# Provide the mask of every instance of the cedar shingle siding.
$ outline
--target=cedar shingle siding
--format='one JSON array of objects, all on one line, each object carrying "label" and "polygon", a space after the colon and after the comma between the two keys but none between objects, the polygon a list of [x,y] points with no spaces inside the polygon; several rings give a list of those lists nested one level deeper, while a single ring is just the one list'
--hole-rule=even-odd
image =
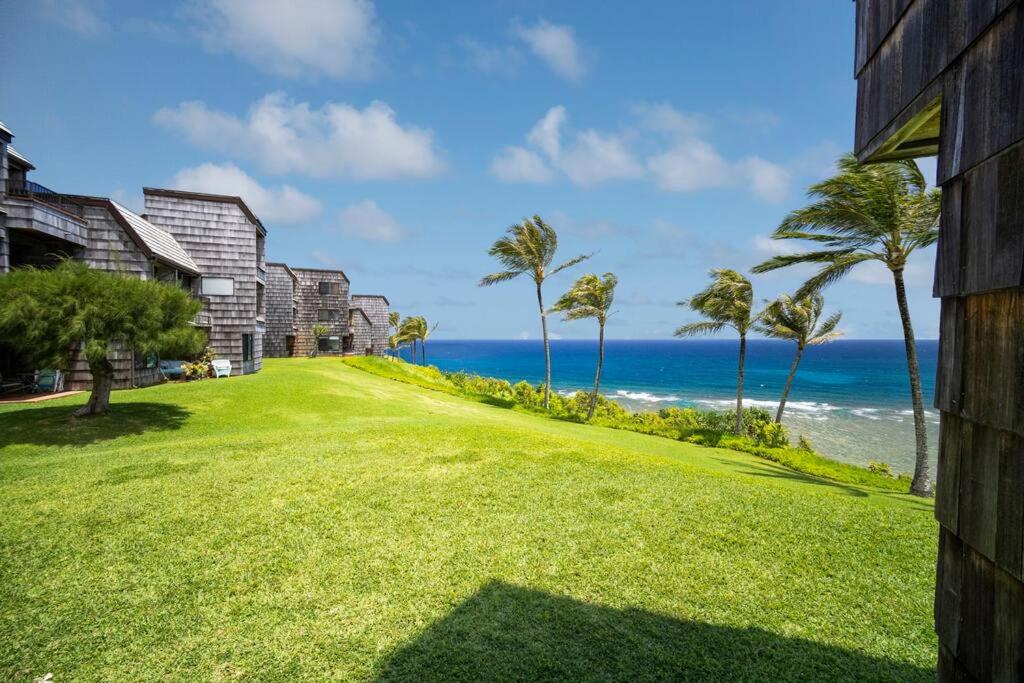
[{"label": "cedar shingle siding", "polygon": [[383,295],[351,295],[352,305],[360,308],[367,317],[372,327],[370,343],[372,355],[384,355],[388,348],[389,329],[388,325],[389,305],[388,301]]},{"label": "cedar shingle siding", "polygon": [[[308,356],[317,346],[317,340],[313,338],[312,331],[314,325],[321,324],[328,328],[327,338],[330,343],[337,343],[337,350],[319,350],[318,354],[343,354],[345,338],[348,333],[348,307],[349,281],[343,272],[336,270],[293,268],[297,281],[296,287],[297,313],[295,320],[296,329],[295,356]],[[320,320],[320,310],[337,312],[337,318],[333,322]],[[321,293],[321,283],[329,283],[324,286],[325,293]]]},{"label": "cedar shingle siding", "polygon": [[291,336],[293,349],[298,330],[294,314],[297,303],[297,279],[294,273],[287,265],[279,263],[267,263],[267,329],[263,342],[263,357],[286,357],[290,355],[288,341]]},{"label": "cedar shingle siding", "polygon": [[[170,233],[191,257],[206,278],[225,278],[233,281],[233,292],[229,294],[200,294],[205,304],[204,312],[210,316],[209,343],[218,357],[231,360],[233,375],[257,372],[262,365],[265,311],[257,311],[257,290],[265,286],[257,280],[258,269],[265,270],[265,263],[258,251],[258,241],[262,243],[263,230],[257,219],[237,198],[200,195],[144,188],[146,216],[151,222]],[[252,359],[243,362],[243,335],[253,335],[254,354]]]},{"label": "cedar shingle siding", "polygon": [[1023,0],[858,0],[856,54],[858,90],[856,152],[863,162],[937,154],[937,181],[942,187],[942,213],[933,294],[941,298],[940,347],[935,405],[942,412],[934,513],[940,525],[934,626],[939,637],[938,680],[1024,680],[1024,352],[1024,8]]}]

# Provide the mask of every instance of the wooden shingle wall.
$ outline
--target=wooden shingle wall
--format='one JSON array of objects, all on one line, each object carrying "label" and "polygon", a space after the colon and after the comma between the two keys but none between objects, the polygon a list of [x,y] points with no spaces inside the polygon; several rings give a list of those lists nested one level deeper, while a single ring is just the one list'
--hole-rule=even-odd
[{"label": "wooden shingle wall", "polygon": [[[348,315],[349,281],[342,271],[300,268],[292,268],[298,279],[296,287],[297,306],[295,356],[308,356],[316,346],[316,341],[312,336],[311,331],[314,325],[319,323],[325,325],[329,330],[328,336],[338,336],[343,339],[348,332]],[[337,283],[338,287],[337,293],[321,295],[318,290],[320,281]],[[334,322],[319,322],[319,313],[321,309],[338,311],[338,319]]]},{"label": "wooden shingle wall", "polygon": [[388,347],[389,330],[388,323],[389,306],[386,298],[380,295],[351,295],[352,305],[360,307],[369,319],[372,326],[371,335],[371,346],[373,354],[382,356],[386,354]]},{"label": "wooden shingle wall", "polygon": [[[229,201],[169,196],[145,190],[145,216],[152,223],[170,233],[197,264],[204,277],[233,278],[234,286],[233,295],[203,296],[211,322],[208,341],[218,357],[231,360],[233,375],[258,371],[262,365],[264,323],[257,320],[256,288],[257,250],[257,227],[238,205]],[[242,334],[253,334],[253,360],[243,365]]]},{"label": "wooden shingle wall", "polygon": [[298,332],[293,313],[296,302],[296,283],[289,269],[283,264],[267,263],[267,331],[264,337],[263,348],[263,357],[285,357],[289,355],[286,340],[287,336],[297,336]]},{"label": "wooden shingle wall", "polygon": [[372,324],[365,312],[360,308],[354,307],[349,309],[349,329],[352,336],[351,352],[357,355],[367,355],[372,354],[372,332],[373,334]]},{"label": "wooden shingle wall", "polygon": [[944,195],[933,293],[942,299],[939,363],[935,402],[942,415],[935,510],[940,536],[934,621],[939,638],[939,679],[944,680],[1024,680],[1024,0],[858,0],[857,51],[858,87],[856,153],[866,161],[933,102],[940,102],[937,178]]}]

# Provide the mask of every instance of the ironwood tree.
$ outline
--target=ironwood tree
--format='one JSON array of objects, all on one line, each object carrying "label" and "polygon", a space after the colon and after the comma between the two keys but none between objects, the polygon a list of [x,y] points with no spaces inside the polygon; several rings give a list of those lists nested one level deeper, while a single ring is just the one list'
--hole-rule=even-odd
[{"label": "ironwood tree", "polygon": [[0,278],[0,338],[36,366],[66,369],[76,352],[87,361],[92,378],[92,390],[88,402],[76,411],[76,416],[107,413],[115,373],[110,354],[118,347],[142,354],[154,353],[170,341],[178,349],[184,345],[199,350],[204,342],[201,332],[189,324],[203,304],[175,285],[92,269],[80,262],[65,260],[52,269],[18,268]]}]

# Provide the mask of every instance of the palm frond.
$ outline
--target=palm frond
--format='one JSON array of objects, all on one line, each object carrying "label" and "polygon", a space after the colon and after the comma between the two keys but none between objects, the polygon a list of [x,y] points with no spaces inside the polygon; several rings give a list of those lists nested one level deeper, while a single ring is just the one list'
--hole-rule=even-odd
[{"label": "palm frond", "polygon": [[822,267],[815,275],[810,278],[797,290],[796,297],[803,297],[820,290],[843,278],[856,266],[861,263],[872,260],[881,260],[876,254],[852,253]]},{"label": "palm frond", "polygon": [[676,329],[673,334],[677,337],[686,337],[707,334],[712,334],[720,331],[728,326],[726,322],[711,321],[701,321],[683,325]]},{"label": "palm frond", "polygon": [[802,263],[829,263],[845,257],[854,252],[852,249],[837,249],[802,253],[777,255],[751,268],[751,272],[759,274]]},{"label": "palm frond", "polygon": [[508,281],[517,277],[523,273],[523,271],[513,270],[508,270],[490,274],[484,277],[479,281],[478,286],[491,286],[495,284]]},{"label": "palm frond", "polygon": [[547,277],[555,274],[589,259],[594,254],[581,254],[567,261],[547,272]]}]

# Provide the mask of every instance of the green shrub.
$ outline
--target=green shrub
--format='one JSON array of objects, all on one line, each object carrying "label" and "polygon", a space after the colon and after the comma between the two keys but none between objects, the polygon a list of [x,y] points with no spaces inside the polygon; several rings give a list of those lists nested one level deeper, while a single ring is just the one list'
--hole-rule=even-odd
[{"label": "green shrub", "polygon": [[813,453],[814,451],[813,447],[810,441],[805,436],[801,434],[798,439],[797,450],[810,453]]},{"label": "green shrub", "polygon": [[768,422],[760,422],[752,425],[749,431],[750,438],[757,445],[772,448],[781,448],[789,445],[789,438],[787,430],[782,424],[772,421]]},{"label": "green shrub", "polygon": [[868,462],[867,469],[873,473],[888,477],[893,477],[894,475],[890,465],[885,462],[872,460]]}]

